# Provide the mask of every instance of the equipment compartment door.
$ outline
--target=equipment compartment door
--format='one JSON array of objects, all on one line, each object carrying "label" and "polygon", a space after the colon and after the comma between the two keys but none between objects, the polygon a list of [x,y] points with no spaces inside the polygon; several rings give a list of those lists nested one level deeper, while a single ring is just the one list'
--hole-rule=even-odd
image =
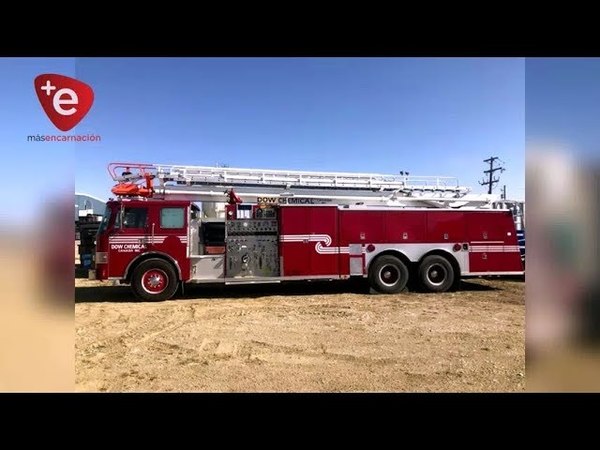
[{"label": "equipment compartment door", "polygon": [[280,253],[283,264],[282,276],[290,276],[303,277],[318,276],[322,277],[329,276],[335,277],[339,276],[339,252],[337,230],[337,215],[338,211],[336,206],[325,206],[305,207],[285,206],[280,208]]},{"label": "equipment compartment door", "polygon": [[509,211],[505,213],[499,212],[466,212],[469,243],[469,254],[470,272],[507,272],[522,271],[522,266],[516,233],[512,215]]},{"label": "equipment compartment door", "polygon": [[451,245],[464,242],[466,237],[466,230],[464,218],[464,213],[459,211],[427,211],[427,238],[429,242],[437,244],[446,244]]},{"label": "equipment compartment door", "polygon": [[340,273],[343,275],[363,275],[365,270],[365,265],[364,246],[370,244],[375,244],[385,242],[385,218],[388,211],[375,211],[353,210],[341,209],[339,212],[339,240],[340,252],[339,261]]}]

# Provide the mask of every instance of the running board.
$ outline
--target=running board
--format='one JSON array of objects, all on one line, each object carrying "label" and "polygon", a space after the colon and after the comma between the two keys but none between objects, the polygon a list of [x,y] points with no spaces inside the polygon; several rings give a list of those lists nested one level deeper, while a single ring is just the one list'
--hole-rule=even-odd
[{"label": "running board", "polygon": [[231,285],[252,284],[259,284],[280,283],[281,281],[282,280],[256,279],[240,279],[238,280],[227,281],[226,280],[225,285]]}]

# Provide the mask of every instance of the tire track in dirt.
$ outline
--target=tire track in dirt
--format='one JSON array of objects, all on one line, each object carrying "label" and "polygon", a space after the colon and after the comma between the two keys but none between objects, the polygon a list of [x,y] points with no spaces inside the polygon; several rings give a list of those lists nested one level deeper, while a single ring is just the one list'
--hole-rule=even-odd
[{"label": "tire track in dirt", "polygon": [[[480,286],[467,291],[438,295],[414,293],[389,296],[366,295],[349,292],[284,295],[278,291],[249,298],[223,296],[214,298],[188,298],[162,303],[83,301],[76,304],[76,373],[79,391],[262,391],[266,392],[343,391],[511,391],[524,389],[524,283],[481,280]],[[86,298],[94,298],[93,293],[87,291]]]}]

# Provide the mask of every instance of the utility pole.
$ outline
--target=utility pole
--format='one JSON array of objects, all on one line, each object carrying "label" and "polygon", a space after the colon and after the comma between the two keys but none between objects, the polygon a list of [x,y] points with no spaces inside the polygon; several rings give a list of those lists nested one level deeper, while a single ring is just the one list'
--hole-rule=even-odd
[{"label": "utility pole", "polygon": [[502,199],[505,200],[506,200],[506,185],[503,186],[503,190]]},{"label": "utility pole", "polygon": [[500,159],[497,157],[491,157],[483,161],[485,163],[489,163],[490,167],[489,170],[485,170],[484,173],[488,175],[488,181],[483,180],[478,183],[481,185],[488,185],[488,194],[491,194],[493,186],[495,183],[499,182],[499,178],[494,178],[493,173],[499,170],[502,172],[505,170],[504,167],[494,167],[494,162]]}]

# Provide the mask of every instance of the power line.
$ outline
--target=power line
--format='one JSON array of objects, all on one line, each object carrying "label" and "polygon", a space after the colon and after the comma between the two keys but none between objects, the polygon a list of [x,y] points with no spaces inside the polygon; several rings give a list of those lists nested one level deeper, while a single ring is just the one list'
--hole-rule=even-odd
[{"label": "power line", "polygon": [[484,179],[478,183],[483,186],[488,185],[488,194],[491,194],[494,184],[499,182],[499,178],[494,178],[493,176],[494,172],[499,171],[503,172],[506,169],[502,166],[498,167],[494,167],[494,162],[500,159],[497,157],[493,156],[483,161],[485,163],[489,163],[490,168],[484,171],[485,174],[488,174],[488,181]]}]

